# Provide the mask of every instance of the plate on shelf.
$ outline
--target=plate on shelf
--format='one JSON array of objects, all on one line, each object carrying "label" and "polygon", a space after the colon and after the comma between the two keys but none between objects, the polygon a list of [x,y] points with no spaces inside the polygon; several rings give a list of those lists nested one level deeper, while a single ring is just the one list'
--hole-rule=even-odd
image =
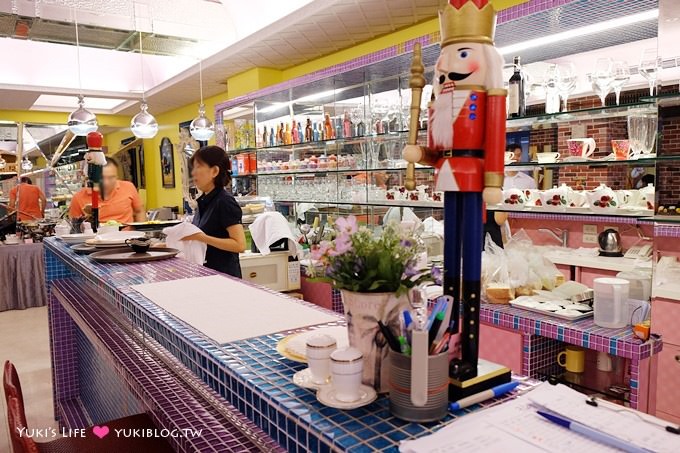
[{"label": "plate on shelf", "polygon": [[328,385],[322,387],[317,393],[317,400],[326,406],[336,408],[336,409],[347,410],[355,409],[369,404],[377,399],[377,393],[372,387],[364,385],[361,386],[359,391],[360,397],[357,401],[351,402],[346,402],[340,401],[335,397],[336,392],[332,385]]},{"label": "plate on shelf", "polygon": [[137,253],[126,247],[102,251],[98,251],[89,255],[93,260],[104,263],[133,263],[155,261],[167,259],[175,257],[179,252],[179,250],[170,248],[150,248],[146,253]]},{"label": "plate on shelf", "polygon": [[71,245],[71,250],[78,254],[88,254],[93,253],[99,250],[96,247],[85,244],[77,244],[72,246]]},{"label": "plate on shelf", "polygon": [[95,234],[76,233],[78,234],[65,234],[58,237],[63,241],[68,244],[81,244],[87,241],[87,240],[91,240],[95,238]]},{"label": "plate on shelf", "polygon": [[[570,321],[579,320],[593,316],[593,308],[584,304],[574,304],[569,301],[556,299],[554,300],[538,300],[529,296],[522,296],[508,302],[511,306],[529,311]],[[580,309],[575,308],[580,307]]]}]

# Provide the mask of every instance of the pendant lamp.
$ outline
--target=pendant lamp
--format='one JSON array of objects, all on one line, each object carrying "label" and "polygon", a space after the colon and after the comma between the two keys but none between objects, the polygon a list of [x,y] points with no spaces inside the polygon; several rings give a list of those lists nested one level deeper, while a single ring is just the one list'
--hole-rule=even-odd
[{"label": "pendant lamp", "polygon": [[67,124],[70,131],[77,136],[85,136],[89,133],[97,130],[98,128],[97,119],[95,115],[84,107],[84,98],[82,94],[81,68],[80,61],[80,56],[79,37],[77,16],[74,8],[74,16],[76,37],[77,55],[77,62],[78,80],[80,93],[78,99],[79,108],[74,111],[69,115]]},{"label": "pendant lamp", "polygon": [[202,61],[199,60],[199,73],[200,95],[199,116],[192,120],[190,127],[190,133],[193,138],[199,141],[208,141],[214,134],[214,125],[212,121],[205,116],[205,106],[203,102],[202,70]]},{"label": "pendant lamp", "polygon": [[154,116],[148,112],[148,106],[145,99],[145,93],[144,74],[143,61],[142,34],[141,31],[139,35],[140,55],[140,62],[142,86],[142,101],[140,107],[140,112],[133,117],[131,121],[131,129],[134,135],[139,138],[146,139],[152,138],[158,133],[158,123]]}]

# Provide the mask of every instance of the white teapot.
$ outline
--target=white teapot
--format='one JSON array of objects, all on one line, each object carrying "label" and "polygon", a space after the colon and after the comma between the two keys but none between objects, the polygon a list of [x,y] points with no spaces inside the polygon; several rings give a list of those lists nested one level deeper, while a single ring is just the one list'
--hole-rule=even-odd
[{"label": "white teapot", "polygon": [[[570,205],[573,191],[570,187],[563,183],[560,187],[554,187],[551,189],[540,192],[540,204],[544,209],[562,211],[566,209],[566,207]],[[539,205],[538,200],[535,205]]]},{"label": "white teapot", "polygon": [[655,188],[653,184],[649,184],[643,188],[638,191],[640,195],[639,201],[639,205],[646,207],[648,209],[655,210]]},{"label": "white teapot", "polygon": [[604,184],[602,184],[595,189],[587,192],[586,195],[591,211],[598,213],[608,213],[615,212],[619,206],[619,200],[614,190]]},{"label": "white teapot", "polygon": [[526,195],[523,190],[514,188],[503,190],[503,199],[502,203],[504,208],[509,209],[522,209],[527,201]]}]

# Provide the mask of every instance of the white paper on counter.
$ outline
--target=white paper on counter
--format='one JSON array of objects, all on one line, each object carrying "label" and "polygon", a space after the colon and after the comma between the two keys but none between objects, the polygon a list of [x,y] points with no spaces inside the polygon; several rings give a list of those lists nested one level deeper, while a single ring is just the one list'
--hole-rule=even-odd
[{"label": "white paper on counter", "polygon": [[283,295],[269,292],[219,275],[201,277],[138,285],[130,287],[160,307],[203,333],[220,344],[234,341],[338,320],[339,316],[306,306]]}]

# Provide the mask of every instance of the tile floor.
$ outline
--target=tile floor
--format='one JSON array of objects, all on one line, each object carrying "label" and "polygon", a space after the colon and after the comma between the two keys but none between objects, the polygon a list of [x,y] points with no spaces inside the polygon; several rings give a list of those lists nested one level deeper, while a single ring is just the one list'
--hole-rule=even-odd
[{"label": "tile floor", "polygon": [[[51,364],[49,352],[49,335],[47,315],[47,307],[41,307],[24,310],[0,311],[0,368],[7,359],[11,360],[17,368],[21,382],[25,401],[29,428],[58,428],[53,416],[52,395]],[[3,392],[0,402],[0,452],[11,452],[9,441],[5,398]]]}]

